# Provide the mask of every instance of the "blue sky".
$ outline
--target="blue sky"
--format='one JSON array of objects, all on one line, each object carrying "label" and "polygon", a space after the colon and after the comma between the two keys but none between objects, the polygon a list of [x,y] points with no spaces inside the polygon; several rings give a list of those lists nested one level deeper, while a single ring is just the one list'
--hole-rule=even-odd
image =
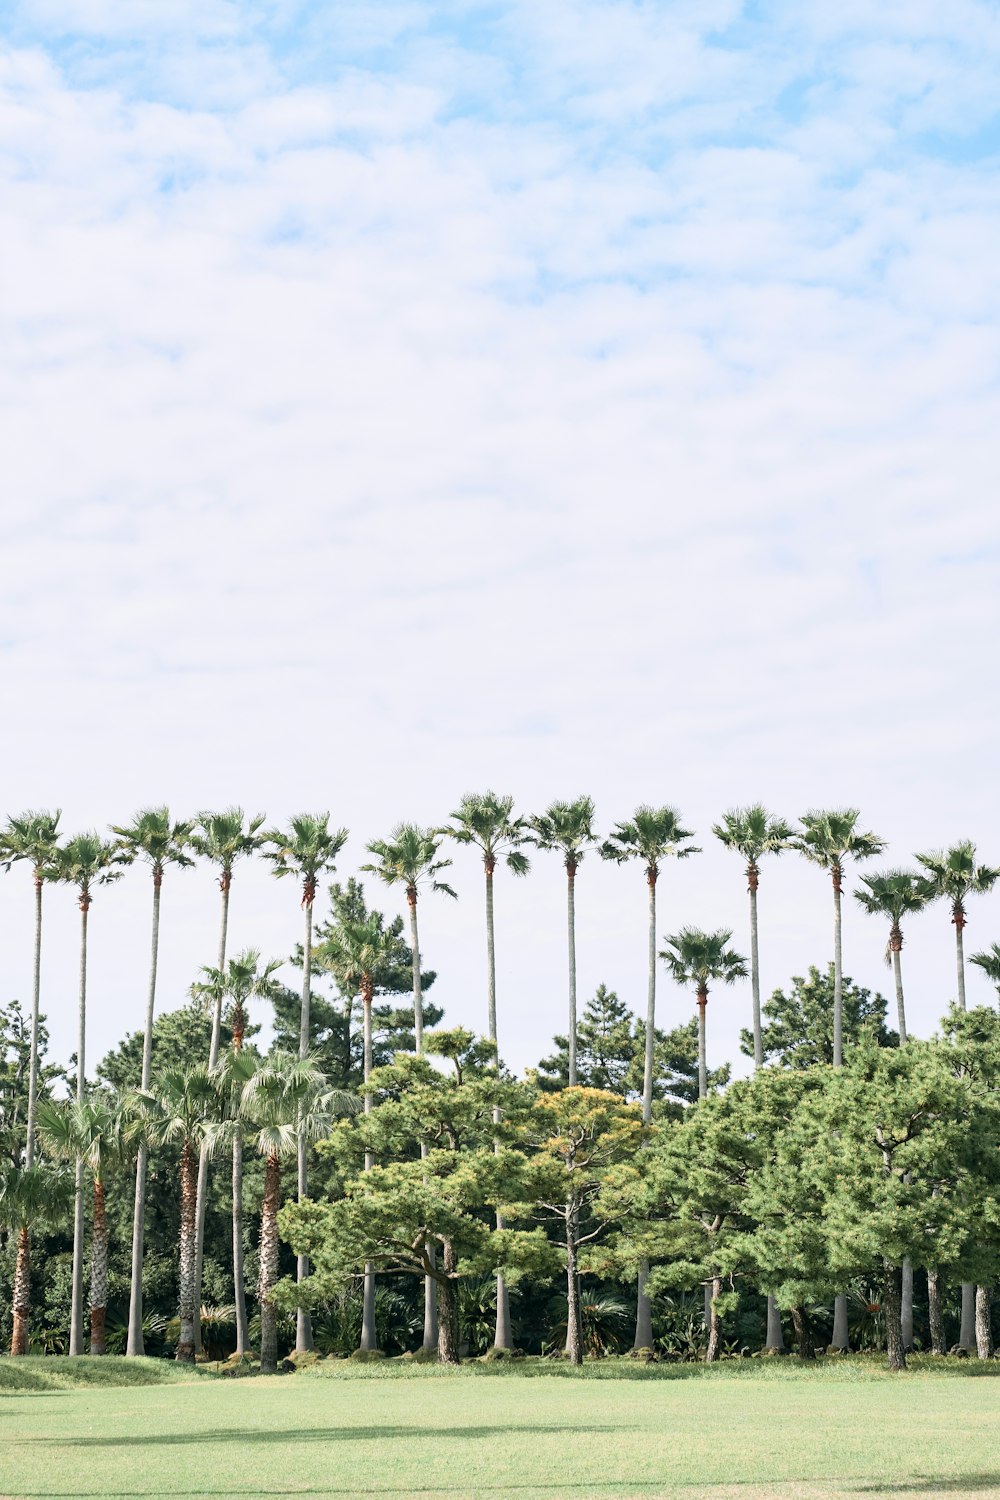
[{"label": "blue sky", "polygon": [[[590,790],[604,828],[642,801],[677,803],[707,849],[665,880],[663,925],[745,926],[743,883],[707,830],[727,805],[762,798],[789,816],[818,804],[858,804],[900,863],[916,850],[970,834],[1000,864],[996,782],[998,311],[1000,7],[992,3],[593,3],[257,5],[169,0],[38,0],[9,7],[0,56],[0,387],[6,420],[0,663],[17,724],[7,780],[10,807],[62,803],[68,827],[120,820],[152,800],[183,810],[235,800],[273,815],[322,806],[354,831],[340,873],[400,817],[437,823],[465,790],[497,784],[528,808]],[[501,1024],[512,1063],[532,1062],[562,1022],[561,878],[542,857],[530,882],[501,896]],[[591,863],[581,880],[581,989],[605,981],[642,1005],[643,897],[623,873]],[[95,920],[94,1053],[140,1017],[146,892],[133,877],[102,898],[107,928]],[[787,860],[774,869],[762,952],[766,989],[830,955],[828,896],[819,877]],[[481,1024],[483,993],[478,871],[458,854],[459,904],[426,916],[425,942],[452,1019]],[[215,941],[211,879],[205,871],[178,880],[165,948],[163,1003],[176,1004]],[[928,1032],[954,989],[944,913],[923,917],[908,945],[915,1030]],[[284,890],[257,872],[234,907],[234,940],[286,952],[298,933]],[[58,1052],[72,1047],[73,910],[53,894],[45,988]],[[846,964],[858,979],[884,985],[883,934],[851,914]],[[712,1051],[730,1056],[748,996],[735,989],[713,1011]],[[1,892],[7,933],[23,933],[31,892],[15,873]],[[1000,937],[1000,897],[973,914],[972,948]],[[28,992],[28,942],[8,942],[8,988]],[[663,983],[663,1020],[689,1015],[688,1000]]]}]

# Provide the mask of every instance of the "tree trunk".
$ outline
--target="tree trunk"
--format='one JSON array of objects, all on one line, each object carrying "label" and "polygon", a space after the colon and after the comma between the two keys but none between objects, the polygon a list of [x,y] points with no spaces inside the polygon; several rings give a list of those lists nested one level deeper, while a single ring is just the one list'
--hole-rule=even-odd
[{"label": "tree trunk", "polygon": [[758,878],[755,867],[751,866],[747,870],[749,887],[750,907],[751,973],[752,995],[752,1016],[754,1059],[755,1069],[763,1065],[758,934],[757,882]]},{"label": "tree trunk", "polygon": [[705,1359],[705,1363],[712,1363],[717,1360],[721,1341],[720,1332],[720,1323],[718,1309],[718,1300],[721,1296],[721,1278],[715,1277],[711,1280],[709,1312],[709,1335]]},{"label": "tree trunk", "polygon": [[902,1264],[901,1327],[904,1352],[910,1353],[914,1351],[913,1336],[913,1268],[911,1258],[905,1257]]},{"label": "tree trunk", "polygon": [[180,1249],[179,1310],[180,1332],[175,1358],[179,1361],[193,1363],[195,1358],[194,1329],[195,1287],[194,1283],[197,1176],[197,1161],[192,1143],[185,1139],[181,1152],[180,1165]]},{"label": "tree trunk", "polygon": [[581,1365],[583,1356],[582,1337],[582,1326],[576,1252],[576,1213],[573,1203],[568,1201],[565,1212],[567,1264],[567,1323],[566,1354],[573,1365]]},{"label": "tree trunk", "polygon": [[890,936],[890,941],[897,1009],[897,1018],[900,1041],[900,1045],[905,1045],[907,1041],[907,1035],[904,998],[901,970],[901,957],[900,952],[902,939],[900,934],[894,933]]},{"label": "tree trunk", "polygon": [[[648,896],[647,961],[647,1004],[644,1046],[643,1102],[643,1123],[649,1125],[652,1114],[656,997],[656,927],[657,919],[656,888],[658,871],[655,865],[650,865],[646,872]],[[633,1348],[635,1352],[653,1347],[651,1302],[645,1288],[649,1271],[648,1260],[640,1264],[637,1280],[637,1301],[636,1324]]]},{"label": "tree trunk", "polygon": [[105,1336],[105,1321],[108,1296],[108,1252],[109,1236],[103,1183],[95,1178],[93,1185],[93,1227],[91,1245],[90,1291],[90,1352],[92,1356],[104,1355],[106,1351]]},{"label": "tree trunk", "polygon": [[[496,975],[494,909],[494,865],[491,856],[485,856],[487,963],[487,989],[489,1037],[494,1044],[498,1046],[496,995]],[[496,1311],[494,1349],[506,1352],[512,1350],[512,1341],[508,1291],[502,1274],[498,1274],[496,1280]],[[495,1216],[497,1230],[504,1228],[502,1216],[498,1209]],[[500,1119],[500,1110],[494,1110],[494,1122],[498,1123]],[[499,1142],[494,1140],[494,1149],[499,1151]],[[499,1054],[497,1050],[497,1065],[499,1068]]]},{"label": "tree trunk", "polygon": [[906,1369],[906,1364],[901,1319],[902,1304],[901,1299],[900,1269],[887,1260],[883,1260],[885,1278],[883,1290],[883,1308],[885,1319],[887,1346],[888,1368],[893,1371],[900,1371]]},{"label": "tree trunk", "polygon": [[993,1352],[991,1328],[991,1301],[989,1288],[978,1284],[975,1294],[975,1320],[976,1350],[979,1360],[985,1360],[991,1358]]},{"label": "tree trunk", "polygon": [[846,1293],[835,1296],[833,1330],[831,1344],[831,1352],[848,1352],[850,1347],[849,1342],[849,1324],[847,1300]]},{"label": "tree trunk", "polygon": [[[310,1045],[311,971],[312,951],[313,898],[307,891],[305,902],[305,928],[303,954],[303,980],[300,1023],[299,1058],[303,1059],[308,1053]],[[309,1352],[314,1348],[311,1315],[308,1308],[299,1306],[296,1313],[296,1338],[295,1347],[297,1352]],[[308,1196],[307,1165],[307,1145],[304,1132],[300,1132],[297,1149],[297,1196],[300,1203]],[[301,1283],[310,1273],[309,1256],[303,1253],[296,1257],[296,1282]]]},{"label": "tree trunk", "polygon": [[232,1243],[236,1340],[235,1354],[240,1357],[246,1357],[249,1347],[249,1335],[244,1274],[243,1211],[243,1141],[238,1126],[234,1133],[232,1147]]},{"label": "tree trunk", "polygon": [[[84,1352],[83,1308],[84,1210],[84,1166],[82,1158],[78,1156],[76,1162],[74,1204],[74,1229],[71,1286],[71,1306],[69,1352],[71,1356],[81,1356]],[[79,971],[78,1027],[76,1101],[82,1104],[85,1088],[86,1054],[86,1021],[89,896],[81,892],[80,902],[81,920]]]},{"label": "tree trunk", "polygon": [[[202,1144],[199,1161],[197,1200],[195,1266],[195,1342],[196,1354],[202,1351],[200,1312],[202,1293],[205,1225],[209,1171],[208,1144]],[[222,910],[217,968],[220,973],[225,969],[230,889],[230,881],[225,872],[219,881],[222,894]],[[209,1064],[210,1070],[218,1065],[221,1043],[222,997],[220,992],[213,1000]]]},{"label": "tree trunk", "polygon": [[976,1351],[975,1312],[975,1302],[976,1296],[975,1285],[971,1283],[963,1283],[961,1290],[962,1297],[961,1304],[961,1316],[959,1342],[959,1347],[963,1350],[970,1353]]},{"label": "tree trunk", "polygon": [[796,1338],[797,1354],[800,1361],[815,1361],[815,1352],[812,1342],[808,1312],[804,1304],[799,1304],[791,1307],[791,1315]]},{"label": "tree trunk", "polygon": [[568,1085],[573,1088],[577,1083],[577,986],[576,963],[575,922],[575,869],[567,863],[567,920],[568,954],[569,1005],[568,1024]]},{"label": "tree trunk", "polygon": [[11,1349],[11,1356],[23,1356],[28,1354],[28,1330],[31,1300],[30,1277],[30,1229],[22,1224],[18,1231],[12,1306],[13,1321]]},{"label": "tree trunk", "polygon": [[[361,1351],[373,1351],[377,1349],[377,1332],[375,1320],[375,1278],[373,1265],[369,1262],[364,1267],[363,1312],[360,1345]],[[370,978],[366,975],[362,982],[363,1027],[364,1041],[364,1080],[367,1085],[372,1069],[372,1013],[373,991]],[[364,1166],[366,1172],[372,1171],[374,1157],[366,1151]],[[370,1114],[372,1107],[372,1097],[366,1093],[364,1100],[364,1114]]]},{"label": "tree trunk", "polygon": [[964,928],[965,922],[964,911],[958,903],[953,909],[953,920],[956,931],[956,952],[958,1004],[963,1011],[967,1009],[966,1000],[964,956]]},{"label": "tree trunk", "polygon": [[275,1153],[266,1157],[264,1188],[261,1213],[258,1290],[261,1322],[260,1368],[262,1373],[275,1373],[277,1369],[277,1337],[276,1312],[272,1299],[272,1290],[278,1279],[279,1261],[279,1245],[277,1219],[280,1203],[280,1159]]},{"label": "tree trunk", "polygon": [[947,1346],[942,1308],[939,1273],[936,1268],[928,1268],[926,1272],[927,1280],[929,1322],[931,1339],[931,1354],[942,1356],[947,1355]]},{"label": "tree trunk", "polygon": [[781,1312],[774,1296],[767,1296],[767,1312],[765,1346],[767,1352],[771,1354],[782,1354],[786,1353],[783,1336]]},{"label": "tree trunk", "polygon": [[460,1364],[460,1335],[457,1296],[457,1286],[454,1275],[457,1265],[457,1259],[451,1241],[444,1241],[442,1262],[445,1278],[441,1281],[438,1302],[438,1361],[443,1364]]},{"label": "tree trunk", "polygon": [[700,990],[697,995],[698,1021],[698,1058],[699,1100],[705,1100],[707,1096],[707,1063],[706,1040],[706,1020],[707,990]]},{"label": "tree trunk", "polygon": [[[147,1151],[144,1145],[140,1145],[136,1170],[133,1226],[130,1301],[126,1356],[140,1356],[144,1355],[142,1275],[144,1243],[144,1206],[147,1170]],[[157,974],[162,874],[154,869],[151,947],[151,957],[144,1034],[141,1086],[144,1091],[149,1089],[151,1073],[151,1053]]]},{"label": "tree trunk", "polygon": [[[413,999],[415,1050],[417,1056],[423,1055],[423,1028],[422,981],[417,909],[418,894],[415,885],[407,887],[411,951],[412,995]],[[424,1323],[422,1347],[427,1352],[438,1347],[437,1283],[433,1277],[427,1276],[424,1285]],[[427,1155],[427,1144],[421,1142],[421,1158]]]},{"label": "tree trunk", "polygon": [[38,1049],[42,923],[42,877],[36,868],[34,884],[35,888],[35,922],[33,964],[33,982],[30,1038],[29,1091],[26,1130],[25,1166],[30,1169],[34,1163],[38,1083]]},{"label": "tree trunk", "polygon": [[842,1067],[843,1060],[842,967],[842,912],[841,873],[838,866],[833,873],[834,901],[834,1005],[833,1028],[833,1067]]}]

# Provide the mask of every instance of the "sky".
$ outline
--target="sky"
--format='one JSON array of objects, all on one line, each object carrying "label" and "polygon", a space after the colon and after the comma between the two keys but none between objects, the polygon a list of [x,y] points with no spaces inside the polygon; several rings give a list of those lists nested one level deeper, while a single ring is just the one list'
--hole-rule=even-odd
[{"label": "sky", "polygon": [[[661,932],[727,926],[747,952],[747,898],[740,865],[710,834],[725,808],[758,800],[790,818],[812,807],[857,805],[895,864],[964,836],[1000,865],[996,776],[1000,414],[1000,7],[995,0],[543,0],[280,4],[266,0],[11,0],[0,37],[0,647],[6,809],[60,806],[67,831],[127,821],[140,806],[167,802],[177,818],[235,802],[278,823],[299,810],[324,810],[352,832],[336,872],[345,879],[400,819],[439,825],[467,790],[510,791],[524,813],[588,792],[602,833],[642,802],[676,805],[705,851],[661,878]],[[557,856],[539,853],[527,881],[497,880],[500,1050],[517,1070],[534,1063],[565,1024],[565,882]],[[96,899],[91,918],[90,1059],[142,1024],[148,953],[149,880],[137,869]],[[645,999],[645,891],[641,872],[586,859],[577,883],[580,1004],[604,981],[637,1010]],[[482,872],[470,850],[454,850],[456,901],[427,898],[420,936],[448,1022],[486,1028]],[[764,994],[832,956],[831,898],[823,873],[790,854],[763,870],[760,959]],[[215,955],[218,890],[202,867],[165,882],[158,1006],[172,1008]],[[956,991],[949,912],[938,906],[912,923],[904,955],[910,1027],[927,1036]],[[77,912],[68,889],[47,892],[42,1004],[59,1060],[75,1048]],[[230,942],[285,956],[301,932],[295,890],[256,866],[238,872]],[[30,999],[32,891],[20,866],[0,881],[4,998]],[[859,982],[891,992],[883,929],[847,901],[844,968]],[[748,984],[709,1000],[709,1060],[736,1059]],[[970,905],[969,952],[1000,939],[1000,891]],[[665,1026],[693,1015],[692,999],[662,976],[658,1011]],[[973,969],[969,1003],[997,998]]]}]

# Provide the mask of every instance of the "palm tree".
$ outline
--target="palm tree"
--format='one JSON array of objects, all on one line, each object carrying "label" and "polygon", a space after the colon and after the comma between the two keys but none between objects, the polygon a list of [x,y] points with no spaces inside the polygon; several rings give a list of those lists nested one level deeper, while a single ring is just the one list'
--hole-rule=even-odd
[{"label": "palm tree", "polygon": [[706,1008],[710,985],[719,983],[732,984],[738,979],[748,977],[747,960],[728,947],[733,931],[723,928],[709,934],[695,927],[684,927],[676,934],[665,938],[667,947],[659,952],[676,983],[694,988],[698,1010],[699,1096],[703,1101],[707,1096],[706,1028]]},{"label": "palm tree", "polygon": [[[192,998],[202,1003],[212,1014],[221,1016],[224,1000],[229,1002],[229,1020],[232,1036],[232,1051],[227,1058],[216,1062],[213,1074],[221,1069],[222,1080],[229,1096],[237,1095],[246,1077],[239,1064],[245,1039],[247,1003],[254,999],[273,999],[281,987],[275,976],[281,965],[280,959],[262,965],[259,950],[247,949],[229,961],[225,969],[203,968],[204,979],[191,986]],[[236,1355],[245,1356],[249,1347],[249,1332],[244,1279],[243,1214],[243,1135],[235,1118],[231,1121],[232,1187],[232,1244],[236,1347]],[[199,1164],[209,1157],[215,1140],[203,1143]],[[196,1242],[196,1328],[199,1295],[197,1248]]]},{"label": "palm tree", "polygon": [[[122,870],[115,868],[123,862],[123,856],[113,843],[104,840],[95,832],[87,832],[71,839],[59,850],[56,862],[50,873],[51,878],[76,886],[81,919],[79,977],[76,1102],[83,1105],[85,1084],[86,1022],[89,913],[94,887],[121,879]],[[74,1229],[69,1354],[73,1356],[83,1355],[83,1243],[84,1233],[83,1178],[84,1161],[81,1153],[75,1163]]]},{"label": "palm tree", "polygon": [[0,839],[0,860],[8,872],[16,862],[27,861],[32,869],[35,894],[35,915],[29,1085],[25,1157],[25,1167],[33,1166],[35,1154],[35,1125],[38,1085],[38,1046],[42,921],[42,890],[46,879],[50,877],[58,852],[58,825],[61,814],[58,809],[54,812],[44,810],[23,812],[19,817],[10,817]]},{"label": "palm tree", "polygon": [[976,844],[970,840],[964,840],[947,849],[916,855],[917,862],[924,868],[927,896],[930,901],[945,899],[950,905],[956,940],[958,1002],[962,1010],[966,1009],[964,949],[964,930],[967,924],[966,903],[969,896],[989,893],[1000,876],[1000,869],[976,863]]},{"label": "palm tree", "polygon": [[281,1191],[281,1161],[297,1153],[299,1143],[304,1137],[314,1141],[327,1135],[337,1113],[354,1112],[358,1101],[338,1091],[325,1089],[323,1077],[311,1057],[297,1058],[288,1053],[274,1052],[251,1072],[243,1086],[239,1108],[241,1117],[251,1131],[255,1147],[266,1163],[261,1215],[258,1296],[260,1305],[261,1329],[260,1365],[262,1373],[274,1373],[277,1367],[276,1314],[272,1291],[278,1279],[279,1240],[277,1222]]},{"label": "palm tree", "polygon": [[568,1051],[568,1085],[573,1088],[577,1082],[577,1007],[575,917],[575,879],[578,868],[588,848],[592,847],[596,839],[593,824],[595,810],[593,800],[583,795],[572,802],[553,802],[543,814],[533,816],[529,821],[532,831],[532,841],[540,849],[557,851],[562,854],[567,877],[567,912],[569,991]]},{"label": "palm tree", "polygon": [[[858,831],[859,809],[846,809],[807,812],[802,818],[802,832],[793,839],[792,845],[809,860],[830,872],[834,898],[834,975],[833,1066],[840,1067],[843,1061],[842,992],[843,978],[842,947],[842,900],[844,865],[849,858],[859,861],[876,856],[886,848],[885,841],[873,833]],[[832,1350],[845,1350],[849,1347],[847,1294],[838,1294],[835,1303]]]},{"label": "palm tree", "polygon": [[[361,866],[363,871],[374,874],[388,886],[404,885],[409,913],[414,1017],[415,1049],[418,1056],[423,1053],[423,1022],[421,968],[417,912],[418,895],[421,887],[456,898],[456,891],[436,877],[452,865],[452,860],[440,858],[441,835],[432,829],[424,829],[412,824],[400,823],[392,831],[389,840],[374,840],[367,845],[368,852],[374,856],[374,861]],[[425,1305],[423,1347],[428,1350],[436,1349],[438,1342],[437,1315],[437,1284],[432,1276],[425,1277]],[[421,1156],[427,1155],[427,1143],[421,1143]]]},{"label": "palm tree", "polygon": [[[691,842],[693,832],[682,827],[678,811],[668,805],[657,809],[642,804],[629,821],[618,823],[600,849],[602,858],[620,863],[636,859],[643,863],[648,891],[648,938],[647,1001],[643,1085],[643,1122],[648,1125],[652,1116],[654,1046],[655,1042],[657,885],[661,862],[668,857],[685,858],[700,852]],[[637,1314],[634,1350],[652,1348],[651,1304],[645,1289],[649,1266],[643,1261],[638,1276]]]},{"label": "palm tree", "polygon": [[1000,993],[1000,945],[994,943],[988,951],[978,953],[970,956],[970,962],[977,965],[986,975]]},{"label": "palm tree", "polygon": [[[151,952],[144,1034],[141,1080],[141,1090],[148,1090],[150,1085],[152,1040],[158,961],[161,889],[165,870],[172,865],[182,869],[194,863],[186,851],[194,828],[192,822],[172,822],[166,806],[142,809],[128,826],[112,826],[120,852],[128,864],[139,860],[149,866],[152,878]],[[144,1215],[148,1149],[145,1141],[140,1139],[137,1157],[133,1225],[129,1321],[126,1352],[128,1356],[143,1356],[142,1266],[144,1245]]]},{"label": "palm tree", "polygon": [[113,1098],[98,1097],[56,1104],[46,1100],[39,1107],[39,1124],[48,1148],[55,1156],[85,1164],[91,1175],[93,1223],[91,1243],[90,1298],[90,1354],[97,1356],[106,1353],[105,1325],[108,1296],[108,1256],[109,1234],[106,1204],[106,1178],[109,1172],[125,1162],[129,1155],[125,1117],[120,1103]]},{"label": "palm tree", "polygon": [[153,1146],[180,1143],[180,1181],[179,1306],[180,1333],[176,1353],[177,1361],[193,1363],[195,1359],[194,1327],[195,1305],[195,1237],[198,1153],[203,1143],[212,1142],[222,1119],[223,1103],[218,1079],[202,1064],[190,1068],[170,1070],[160,1074],[152,1088],[139,1091],[131,1101],[142,1124],[145,1137]]},{"label": "palm tree", "polygon": [[[908,1040],[901,968],[901,953],[903,942],[902,922],[905,917],[923,910],[929,899],[926,881],[917,873],[899,869],[860,878],[861,889],[855,891],[855,898],[868,914],[878,916],[889,922],[889,935],[885,957],[893,969],[900,1045],[905,1046]],[[904,1350],[909,1351],[913,1346],[913,1268],[910,1258],[905,1256],[902,1266],[901,1295],[901,1327]]]},{"label": "palm tree", "polygon": [[[224,971],[226,960],[230,893],[235,863],[241,858],[252,856],[261,847],[263,836],[260,831],[265,821],[263,813],[247,819],[242,808],[233,806],[221,812],[202,812],[198,814],[195,831],[190,840],[192,851],[219,867],[218,883],[221,893],[221,915],[217,968]],[[201,1350],[200,1314],[209,1157],[207,1148],[203,1148],[199,1163],[196,1221],[195,1304],[195,1333],[196,1351]],[[219,1058],[221,1027],[221,994],[211,1010],[212,1024],[209,1059],[209,1068],[215,1068]],[[242,1294],[241,1286],[237,1293],[238,1302]]]},{"label": "palm tree", "polygon": [[[349,835],[346,828],[331,830],[329,811],[319,814],[304,813],[292,817],[287,830],[273,829],[264,834],[264,855],[274,866],[273,873],[277,878],[292,877],[301,883],[301,906],[306,917],[303,947],[303,976],[300,1021],[299,1058],[305,1058],[310,1050],[310,1021],[313,911],[320,877],[334,869],[335,862]],[[301,1307],[297,1309],[296,1332],[296,1349],[305,1353],[313,1349],[311,1316],[308,1309]],[[297,1158],[297,1189],[300,1202],[308,1195],[307,1141],[304,1133],[299,1144]],[[297,1281],[301,1282],[309,1273],[309,1259],[305,1254],[297,1256]]]},{"label": "palm tree", "polygon": [[[944,899],[950,905],[956,941],[957,992],[959,1007],[966,1009],[965,963],[964,958],[964,929],[967,924],[966,903],[969,895],[988,894],[1000,876],[1000,870],[976,862],[976,844],[970,840],[963,840],[947,849],[919,854],[915,857],[925,872],[925,886],[929,901]],[[962,1305],[959,1346],[969,1352],[977,1347],[975,1330],[976,1312],[976,1288],[971,1282],[962,1285]]]},{"label": "palm tree", "polygon": [[[494,875],[497,864],[502,859],[511,873],[520,877],[529,873],[530,861],[520,848],[528,839],[527,820],[513,814],[513,797],[499,795],[490,790],[482,794],[466,794],[451,816],[452,824],[441,831],[461,844],[475,846],[481,851],[485,875],[487,958],[487,998],[489,1039],[497,1045],[496,976],[494,916]],[[494,1347],[500,1350],[511,1350],[512,1346],[508,1291],[502,1274],[498,1274]],[[503,1228],[502,1214],[498,1211],[496,1215],[497,1229]]]},{"label": "palm tree", "polygon": [[15,1270],[13,1283],[11,1356],[22,1356],[28,1354],[28,1328],[31,1304],[30,1275],[30,1239],[32,1230],[47,1228],[58,1223],[69,1207],[70,1179],[43,1162],[21,1167],[9,1164],[0,1169],[0,1226],[16,1238]]}]

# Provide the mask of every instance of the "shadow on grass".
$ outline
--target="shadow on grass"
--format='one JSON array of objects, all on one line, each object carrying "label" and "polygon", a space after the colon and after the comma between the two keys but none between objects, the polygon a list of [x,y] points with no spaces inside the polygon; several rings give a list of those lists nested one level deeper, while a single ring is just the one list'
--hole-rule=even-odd
[{"label": "shadow on grass", "polygon": [[[599,1426],[588,1422],[576,1424],[499,1423],[493,1426],[479,1425],[458,1427],[383,1425],[293,1429],[285,1427],[251,1430],[245,1427],[228,1427],[195,1432],[160,1433],[136,1439],[137,1446],[177,1446],[228,1443],[303,1443],[430,1438],[435,1439],[446,1438],[475,1441],[518,1433],[563,1435],[604,1431],[618,1433],[629,1430],[620,1424]],[[122,1437],[108,1435],[40,1439],[49,1447],[86,1448],[118,1448]]]},{"label": "shadow on grass", "polygon": [[943,1494],[956,1493],[961,1494],[992,1489],[1000,1489],[1000,1472],[978,1472],[944,1476],[925,1477],[890,1483],[883,1481],[876,1484],[854,1486],[852,1493],[861,1494],[930,1493]]}]

